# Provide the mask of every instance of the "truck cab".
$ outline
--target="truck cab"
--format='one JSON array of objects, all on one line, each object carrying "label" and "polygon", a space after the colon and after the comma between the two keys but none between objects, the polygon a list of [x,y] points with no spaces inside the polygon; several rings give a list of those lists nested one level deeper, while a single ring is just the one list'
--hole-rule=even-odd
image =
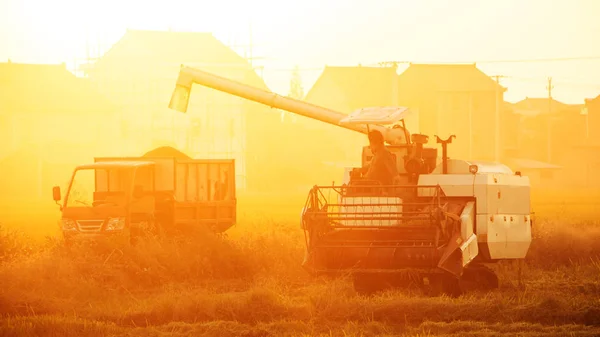
[{"label": "truck cab", "polygon": [[[140,231],[150,229],[152,224],[156,206],[154,181],[155,163],[151,161],[102,161],[91,164],[78,166],[74,171],[62,203],[60,225],[66,241],[79,238],[118,234],[129,235],[133,240]],[[58,204],[62,199],[60,186],[54,186],[53,191],[53,198]]]}]

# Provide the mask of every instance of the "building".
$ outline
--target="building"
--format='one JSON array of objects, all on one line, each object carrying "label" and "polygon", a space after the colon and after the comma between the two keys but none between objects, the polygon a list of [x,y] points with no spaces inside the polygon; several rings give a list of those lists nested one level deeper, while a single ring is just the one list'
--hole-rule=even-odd
[{"label": "building", "polygon": [[434,135],[438,135],[442,138],[446,138],[453,134],[457,136],[448,148],[448,156],[456,158],[487,160],[494,160],[502,156],[501,141],[501,131],[496,137],[496,115],[499,119],[502,114],[504,93],[506,89],[477,68],[475,64],[410,64],[408,68],[399,75],[398,86],[398,104],[418,111],[419,116],[420,132],[429,135],[431,140],[435,141]]},{"label": "building", "polygon": [[588,140],[590,144],[595,145],[600,145],[600,94],[597,97],[589,99],[585,99],[585,108],[586,128],[585,133]]},{"label": "building", "polygon": [[[438,146],[435,142],[435,135],[445,138],[453,134],[458,136],[448,148],[449,156],[456,158],[491,160],[495,159],[496,143],[495,130],[497,110],[501,124],[506,110],[504,106],[503,95],[506,89],[479,70],[474,64],[410,64],[408,68],[398,76],[396,67],[327,67],[305,97],[307,101],[346,113],[368,106],[405,106],[410,108],[413,113],[406,118],[407,126],[412,133],[422,133],[430,136],[430,146]],[[344,137],[337,135],[334,139],[340,139],[339,146],[332,150],[339,154],[345,153],[343,158],[354,158],[360,163],[358,146],[365,145],[365,137],[358,135]],[[335,127],[320,126],[332,134]],[[498,140],[500,156],[502,157],[499,134]],[[318,128],[317,123],[311,123],[312,128]]]},{"label": "building", "polygon": [[517,147],[516,157],[527,158],[540,164],[536,167],[540,173],[539,185],[537,188],[561,189],[566,190],[578,188],[600,187],[600,181],[595,173],[600,167],[600,160],[598,160],[599,147],[593,143],[593,133],[589,132],[588,116],[584,105],[574,104],[568,104],[549,98],[527,98],[514,104],[514,113],[519,116]]},{"label": "building", "polygon": [[583,105],[569,105],[553,99],[545,98],[526,98],[513,104],[514,113],[520,116],[518,146],[521,156],[550,163],[559,163],[563,161],[563,157],[573,146],[580,146],[585,144],[585,116],[581,114]]},{"label": "building", "polygon": [[587,187],[596,189],[600,187],[600,175],[597,174],[600,172],[600,94],[597,97],[584,100],[583,114],[584,122],[584,130],[582,133],[585,137],[584,145],[575,147],[571,155],[573,162],[581,164],[580,168],[585,168],[585,172],[582,174],[585,178],[584,183]]},{"label": "building", "polygon": [[45,197],[49,198],[52,185],[65,185],[75,165],[91,161],[95,155],[107,155],[119,149],[122,144],[117,110],[111,103],[97,92],[86,79],[77,78],[63,65],[7,63],[0,63],[0,155],[0,187],[5,197],[31,199]]},{"label": "building", "polygon": [[501,137],[502,156],[503,160],[510,157],[518,156],[519,152],[520,127],[522,116],[516,113],[513,103],[507,102],[503,102],[503,107],[501,113]]},{"label": "building", "polygon": [[[183,114],[167,109],[181,64],[200,69],[262,89],[269,89],[248,62],[209,33],[129,30],[98,61],[88,67],[86,73],[99,89],[124,110],[124,136],[135,141],[137,146],[128,150],[133,154],[139,155],[156,146],[168,144],[181,149],[196,158],[232,158],[236,160],[237,186],[241,189],[250,187],[247,177],[255,177],[254,187],[277,186],[277,172],[280,162],[277,157],[279,150],[278,144],[268,139],[276,136],[282,128],[279,114],[263,105],[198,85],[193,88],[187,113]],[[269,181],[262,181],[262,176],[270,176]]]}]

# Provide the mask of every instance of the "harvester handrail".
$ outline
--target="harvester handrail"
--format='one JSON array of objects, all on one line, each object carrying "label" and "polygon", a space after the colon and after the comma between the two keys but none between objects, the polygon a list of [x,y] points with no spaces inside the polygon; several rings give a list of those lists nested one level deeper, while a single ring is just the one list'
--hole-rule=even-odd
[{"label": "harvester handrail", "polygon": [[[382,195],[366,192],[349,195],[345,192],[354,186],[317,186],[313,187],[306,202],[303,217],[308,214],[315,223],[326,224],[328,228],[387,228],[401,226],[429,226],[434,225],[439,216],[442,192],[440,185],[390,185],[389,188],[393,188],[398,192],[414,189],[432,189],[436,191],[424,197],[419,197],[415,194],[411,194],[407,198],[400,196],[401,193]],[[337,201],[330,202],[330,198],[325,196],[324,190],[337,192]],[[359,185],[360,188],[370,187],[381,190],[386,185]],[[386,225],[374,225],[373,223],[384,221]],[[346,204],[344,200],[350,200]]]},{"label": "harvester handrail", "polygon": [[316,185],[312,188],[321,189],[329,189],[333,188],[335,189],[340,188],[363,187],[382,188],[380,187],[399,188],[432,188],[441,189],[441,185],[395,185],[391,184],[391,185],[374,184],[372,185]]}]

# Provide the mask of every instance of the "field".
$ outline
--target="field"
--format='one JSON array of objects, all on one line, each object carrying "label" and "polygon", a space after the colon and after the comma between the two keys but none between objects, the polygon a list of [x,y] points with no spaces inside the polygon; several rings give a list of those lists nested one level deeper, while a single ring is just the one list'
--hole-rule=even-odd
[{"label": "field", "polygon": [[387,336],[592,336],[600,334],[600,226],[594,218],[596,205],[590,199],[540,203],[537,208],[533,243],[528,258],[520,267],[515,263],[502,263],[492,266],[500,277],[500,288],[490,293],[471,293],[457,298],[425,296],[415,289],[395,290],[368,296],[359,295],[353,289],[351,281],[344,279],[311,279],[300,266],[304,252],[304,237],[298,222],[303,198],[284,198],[287,202],[253,198],[240,198],[239,223],[224,236],[216,237],[199,232],[182,242],[148,240],[135,247],[119,246],[117,242],[102,242],[92,248],[74,247],[70,251],[63,247],[57,235],[58,210],[51,202],[41,205],[2,205],[0,212],[0,336],[43,336]]}]

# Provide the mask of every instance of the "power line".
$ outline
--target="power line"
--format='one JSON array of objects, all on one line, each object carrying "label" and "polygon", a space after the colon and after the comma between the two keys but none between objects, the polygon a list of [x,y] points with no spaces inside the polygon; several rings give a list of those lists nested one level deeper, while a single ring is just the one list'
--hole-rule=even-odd
[{"label": "power line", "polygon": [[[554,62],[571,61],[600,60],[600,56],[582,56],[578,57],[565,57],[543,58],[521,59],[504,59],[488,60],[462,61],[431,62],[433,64],[481,64],[504,63],[535,63]],[[410,64],[414,63],[417,64],[421,62],[401,60],[383,61],[365,64],[368,66],[391,67],[396,67],[401,64]],[[301,68],[300,71],[307,71],[322,70],[323,67],[312,67],[308,68]],[[294,69],[280,68],[278,69],[271,69],[278,71],[291,71]],[[430,63],[428,62],[422,62],[425,63]]]},{"label": "power line", "polygon": [[[579,57],[564,57],[544,58],[522,59],[507,59],[485,60],[460,61],[456,61],[432,62],[430,63],[436,64],[479,64],[483,63],[487,64],[494,63],[525,63],[548,62],[573,61],[592,60],[600,60],[600,56],[581,56]],[[408,61],[383,61],[375,63],[371,63],[368,65],[389,66],[396,66],[399,64],[405,64],[418,63],[420,62]],[[422,62],[424,63],[428,63],[430,62]]]},{"label": "power line", "polygon": [[[553,79],[553,83],[559,85],[563,87],[566,86],[579,87],[596,88],[600,88],[600,83],[586,83],[582,82],[564,81],[554,81]],[[533,77],[511,76],[500,76],[509,80],[529,82],[536,82],[547,81],[547,77]],[[493,78],[495,76],[489,76]]]},{"label": "power line", "polygon": [[470,63],[519,63],[552,62],[569,61],[592,60],[600,60],[600,56],[584,56],[580,57],[573,57],[551,58],[525,59],[501,60],[487,60],[472,62]]}]

